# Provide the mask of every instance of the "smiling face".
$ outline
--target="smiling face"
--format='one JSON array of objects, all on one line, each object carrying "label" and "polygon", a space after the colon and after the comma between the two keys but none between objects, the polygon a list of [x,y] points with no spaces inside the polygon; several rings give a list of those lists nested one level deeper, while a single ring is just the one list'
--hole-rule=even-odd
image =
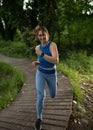
[{"label": "smiling face", "polygon": [[39,30],[38,35],[38,39],[42,42],[40,43],[46,44],[47,43],[49,39],[49,35],[48,32],[41,30]]}]

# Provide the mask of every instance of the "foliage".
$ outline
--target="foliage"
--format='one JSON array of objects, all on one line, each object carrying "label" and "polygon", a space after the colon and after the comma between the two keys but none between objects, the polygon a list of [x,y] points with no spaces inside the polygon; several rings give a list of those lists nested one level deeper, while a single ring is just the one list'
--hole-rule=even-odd
[{"label": "foliage", "polygon": [[4,108],[9,102],[11,102],[18,93],[23,84],[24,78],[24,77],[23,73],[19,70],[15,68],[14,68],[11,66],[7,64],[0,62],[0,109]]},{"label": "foliage", "polygon": [[[58,29],[59,27],[58,33],[59,31],[58,35],[55,36],[55,41],[58,42],[58,47],[61,52],[62,47],[63,49],[70,48],[68,49],[77,48],[87,48],[88,45],[93,47],[92,45],[93,41],[93,37],[92,39],[93,33],[92,29],[89,28],[93,28],[93,5],[90,5],[91,0],[85,1],[81,1],[65,0],[61,1],[59,0],[57,5],[58,5],[57,13],[58,21]],[[59,38],[59,39],[56,38],[60,37]],[[89,31],[90,30],[92,31]]]},{"label": "foliage", "polygon": [[[26,9],[23,9],[23,0],[18,0],[10,1],[12,0],[6,1],[7,0],[2,0],[2,3],[0,3],[0,37],[2,36],[4,40],[14,40],[16,32],[19,30],[22,35],[27,46],[29,47],[33,46],[34,41],[31,34],[32,31],[36,25],[43,25],[47,27],[50,33],[51,39],[52,40],[53,40],[57,43],[59,51],[60,51],[61,53],[62,49],[71,48],[69,49],[76,48],[82,48],[93,47],[92,42],[93,44],[93,37],[92,39],[93,33],[93,9],[93,5],[91,4],[92,0],[88,0],[86,1],[82,0],[75,1],[77,0],[58,0],[56,3],[56,0],[44,0],[46,1],[38,0],[29,0],[26,4]],[[33,40],[33,43],[30,42],[32,42]],[[15,7],[16,5],[16,9]]]},{"label": "foliage", "polygon": [[0,40],[0,52],[9,56],[16,57],[18,57],[23,58],[21,57],[26,58],[32,58],[33,60],[33,55],[35,55],[35,46],[33,46],[29,48],[23,43],[25,42],[20,42],[16,41],[14,42],[8,41],[6,42],[2,40],[1,42]]},{"label": "foliage", "polygon": [[92,61],[93,60],[91,56],[87,56],[87,52],[82,50],[83,51],[78,51],[80,52],[73,51],[73,53],[69,51],[67,54],[67,58],[65,60],[68,65],[71,69],[75,70],[84,75],[88,74],[89,73],[93,73],[93,68],[91,68],[93,64]]},{"label": "foliage", "polygon": [[25,10],[27,18],[29,18],[29,23],[27,23],[31,26],[27,26],[31,28],[29,29],[34,29],[36,25],[41,25],[42,27],[42,25],[47,27],[51,35],[51,38],[52,40],[57,28],[56,27],[58,19],[57,18],[57,12],[56,14],[57,10],[57,2],[54,0],[50,0],[52,1],[48,0],[43,1],[41,0],[35,0],[31,1],[29,0],[27,4],[26,2],[26,12]]},{"label": "foliage", "polygon": [[33,33],[30,29],[26,28],[25,27],[25,31],[23,33],[23,39],[27,47],[32,47],[36,46],[37,40],[36,42],[34,35],[33,37]]},{"label": "foliage", "polygon": [[62,63],[60,62],[61,63],[57,66],[58,70],[65,74],[69,79],[70,80],[73,92],[74,99],[78,101],[81,101],[83,94],[81,89],[82,85],[83,82],[85,81],[89,81],[93,82],[93,55],[89,56],[87,56],[87,52],[85,51],[77,52],[73,51],[69,51],[65,57],[64,59],[63,57],[62,61],[61,59]]},{"label": "foliage", "polygon": [[16,34],[16,29],[18,28],[22,29],[21,28],[23,24],[23,20],[22,19],[24,18],[23,11],[23,0],[17,1],[19,0],[12,0],[14,1],[10,0],[9,1],[5,0],[2,0],[2,4],[0,4],[0,32],[3,38],[3,39],[8,40],[13,40],[14,38],[15,32]]},{"label": "foliage", "polygon": [[73,92],[73,98],[78,101],[81,101],[82,97],[82,92],[80,86],[80,82],[81,78],[78,72],[77,71],[70,68],[69,67],[65,62],[63,63],[59,63],[61,64],[57,66],[57,69],[63,73],[64,73],[65,76],[68,77],[68,78],[70,81]]}]

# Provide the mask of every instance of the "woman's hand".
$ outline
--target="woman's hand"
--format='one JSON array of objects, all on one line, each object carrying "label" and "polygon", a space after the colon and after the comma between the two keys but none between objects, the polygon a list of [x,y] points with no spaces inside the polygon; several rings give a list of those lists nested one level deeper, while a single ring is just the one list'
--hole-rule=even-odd
[{"label": "woman's hand", "polygon": [[32,64],[35,68],[38,64],[39,66],[39,61],[33,61]]},{"label": "woman's hand", "polygon": [[41,55],[42,51],[40,49],[40,45],[36,46],[35,50],[37,55]]}]

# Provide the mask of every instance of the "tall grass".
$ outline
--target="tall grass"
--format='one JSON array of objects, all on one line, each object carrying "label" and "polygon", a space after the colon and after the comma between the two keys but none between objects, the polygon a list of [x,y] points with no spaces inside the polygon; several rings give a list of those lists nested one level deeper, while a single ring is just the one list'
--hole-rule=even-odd
[{"label": "tall grass", "polygon": [[83,94],[81,87],[82,86],[82,82],[86,81],[90,81],[89,80],[93,82],[93,56],[87,56],[87,52],[86,51],[82,51],[78,52],[78,53],[74,51],[72,52],[69,51],[67,54],[67,56],[61,60],[60,64],[57,67],[57,69],[63,73],[68,77],[70,81],[72,86],[73,94],[75,100],[80,101],[82,100]]},{"label": "tall grass", "polygon": [[7,106],[8,103],[11,102],[18,93],[23,84],[24,80],[24,76],[22,72],[19,70],[15,68],[14,68],[11,66],[7,64],[0,62],[0,109],[1,109]]},{"label": "tall grass", "polygon": [[35,55],[35,51],[33,50],[35,50],[35,46],[31,47],[27,47],[25,43],[24,42],[20,42],[16,41],[17,42],[13,41],[15,42],[9,41],[5,41],[1,40],[0,43],[0,53],[13,57],[22,58],[29,58],[33,59],[34,55]]},{"label": "tall grass", "polygon": [[57,69],[63,73],[67,78],[68,76],[68,78],[70,81],[72,87],[74,99],[77,100],[79,100],[79,102],[82,98],[82,92],[80,86],[81,77],[79,73],[76,71],[70,68],[69,67],[65,62],[63,63],[61,63],[61,64],[57,66]]}]

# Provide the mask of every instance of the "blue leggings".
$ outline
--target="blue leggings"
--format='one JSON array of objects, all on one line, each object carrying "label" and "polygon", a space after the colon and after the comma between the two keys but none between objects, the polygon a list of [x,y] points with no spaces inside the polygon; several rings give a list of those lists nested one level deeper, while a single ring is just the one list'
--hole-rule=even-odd
[{"label": "blue leggings", "polygon": [[50,97],[53,98],[56,96],[57,82],[57,73],[56,72],[52,74],[47,74],[43,73],[38,70],[37,69],[36,76],[36,83],[37,97],[36,107],[37,113],[37,118],[41,119],[42,121],[42,115],[44,104],[44,100],[46,96],[45,85],[46,82],[48,87]]}]

